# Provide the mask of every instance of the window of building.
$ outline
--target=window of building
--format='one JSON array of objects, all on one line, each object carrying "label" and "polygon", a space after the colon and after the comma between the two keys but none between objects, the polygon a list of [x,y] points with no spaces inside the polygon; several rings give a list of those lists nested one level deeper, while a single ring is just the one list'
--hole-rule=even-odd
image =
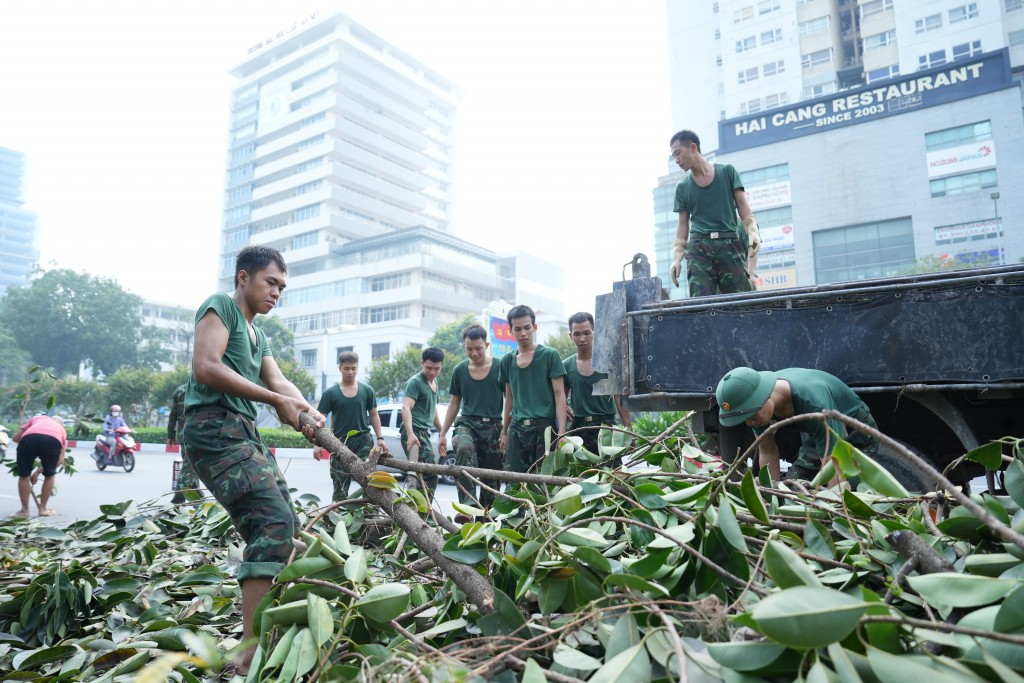
[{"label": "window of building", "polygon": [[738,23],[754,18],[754,9],[753,4],[736,10],[734,12],[734,23]]},{"label": "window of building", "polygon": [[866,78],[868,83],[895,77],[899,75],[899,65],[891,65],[891,66],[869,71],[867,73]]},{"label": "window of building", "polygon": [[756,113],[761,111],[761,101],[759,97],[745,102],[740,103],[739,110],[740,115]]},{"label": "window of building", "polygon": [[371,360],[381,359],[389,357],[390,349],[390,342],[383,342],[379,343],[371,343]]},{"label": "window of building", "polygon": [[866,52],[870,50],[886,47],[896,42],[896,35],[895,30],[891,30],[865,37],[863,40],[863,50]]},{"label": "window of building", "polygon": [[768,14],[781,9],[781,5],[780,0],[761,0],[758,4],[758,13],[761,15]]},{"label": "window of building", "polygon": [[296,210],[292,215],[293,222],[298,222],[312,218],[320,215],[320,204],[314,204]]},{"label": "window of building", "polygon": [[1024,0],[1004,0],[1005,11],[1008,12],[1020,10],[1024,7]]},{"label": "window of building", "polygon": [[833,81],[825,83],[811,86],[806,86],[803,90],[802,95],[803,99],[811,99],[836,92],[836,83]]},{"label": "window of building", "polygon": [[770,31],[762,32],[760,36],[761,44],[766,45],[782,41],[782,28],[777,28]]},{"label": "window of building", "polygon": [[311,350],[301,350],[301,363],[304,368],[313,368],[317,366],[317,352],[316,348]]},{"label": "window of building", "polygon": [[325,138],[325,134],[320,134],[301,141],[297,145],[297,149],[301,150],[315,145],[323,142]]},{"label": "window of building", "polygon": [[714,39],[716,40],[720,40],[721,36],[721,32],[719,28],[716,28],[714,32]]},{"label": "window of building", "polygon": [[324,160],[322,156],[297,164],[295,168],[295,173],[297,174],[318,166],[322,164]]},{"label": "window of building", "polygon": [[934,14],[915,21],[915,32],[920,33],[940,29],[942,26],[942,14]]},{"label": "window of building", "polygon": [[231,245],[247,242],[252,232],[251,226],[247,225],[230,230],[225,233],[225,245]]},{"label": "window of building", "polygon": [[291,249],[299,249],[304,247],[316,245],[318,242],[318,231],[312,231],[300,234],[292,238]]},{"label": "window of building", "polygon": [[1024,44],[1024,30],[1020,30],[1008,33],[1008,46],[1015,46]]},{"label": "window of building", "polygon": [[965,60],[981,54],[981,40],[977,40],[966,43],[952,46],[952,55],[953,61]]},{"label": "window of building", "polygon": [[997,186],[996,169],[987,169],[981,171],[977,171],[949,177],[931,180],[929,184],[932,197],[940,197],[979,191]]},{"label": "window of building", "polygon": [[779,61],[770,62],[763,65],[763,75],[766,77],[777,75],[785,72],[785,67],[784,60],[777,60]]},{"label": "window of building", "polygon": [[[748,189],[752,187],[780,182],[789,179],[789,171],[788,164],[780,164],[768,167],[764,167],[742,172],[741,177],[744,187]],[[761,221],[761,215],[759,211],[758,216],[759,223]]]},{"label": "window of building", "polygon": [[736,52],[739,53],[754,49],[756,46],[756,36],[750,36],[736,42]]},{"label": "window of building", "polygon": [[922,70],[942,65],[946,63],[945,50],[943,49],[919,56],[919,65],[918,70]]},{"label": "window of building", "polygon": [[323,68],[308,75],[300,79],[293,81],[291,87],[292,90],[296,90],[317,80],[325,78],[329,75],[329,68]]},{"label": "window of building", "polygon": [[757,220],[759,225],[770,226],[779,226],[792,223],[792,206],[785,206],[766,209],[759,209],[756,214]]},{"label": "window of building", "polygon": [[722,65],[722,56],[717,54],[716,59],[716,66],[721,67]]},{"label": "window of building", "polygon": [[400,273],[393,273],[381,276],[377,276],[370,278],[364,279],[364,291],[373,292],[383,291],[411,286],[411,274],[407,271]]},{"label": "window of building", "polygon": [[234,203],[247,200],[251,197],[251,187],[248,185],[232,188],[228,193],[228,197],[227,198],[230,203]]},{"label": "window of building", "polygon": [[713,4],[712,9],[713,13],[718,13],[719,11],[719,2],[715,1]]},{"label": "window of building", "polygon": [[290,111],[293,112],[297,111],[310,105],[321,99],[326,98],[330,93],[330,89],[325,89],[310,95],[290,104]]},{"label": "window of building", "polygon": [[360,324],[373,324],[398,320],[409,318],[409,304],[396,304],[384,306],[365,308],[361,309],[360,316]]},{"label": "window of building", "polygon": [[829,48],[808,54],[802,55],[801,59],[803,69],[810,69],[825,65],[830,65],[832,62],[832,49]]},{"label": "window of building", "polygon": [[424,304],[422,307],[422,318],[428,320],[445,323],[454,322],[461,317],[461,313],[440,307]]},{"label": "window of building", "polygon": [[866,17],[888,10],[891,10],[893,6],[892,0],[872,0],[868,2],[862,2],[859,6],[862,20]]},{"label": "window of building", "polygon": [[738,72],[738,83],[742,84],[753,81],[758,79],[758,67],[755,67]]},{"label": "window of building", "polygon": [[326,112],[320,112],[302,120],[299,125],[300,129],[308,126],[314,123],[324,119],[326,116]]},{"label": "window of building", "polygon": [[913,227],[910,217],[893,220],[813,232],[813,243],[816,280],[817,284],[881,277],[894,274],[913,266],[915,259]]},{"label": "window of building", "polygon": [[349,353],[354,352],[354,346],[340,346],[336,348],[335,359],[342,353]]},{"label": "window of building", "polygon": [[798,27],[800,36],[804,36],[826,30],[830,27],[830,18],[828,14],[814,19],[800,23]]},{"label": "window of building", "polygon": [[769,109],[787,105],[788,103],[788,95],[785,91],[780,93],[770,94],[765,96],[765,108]]},{"label": "window of building", "polygon": [[979,12],[977,3],[970,3],[949,10],[949,23],[952,24],[975,18],[978,16]]}]

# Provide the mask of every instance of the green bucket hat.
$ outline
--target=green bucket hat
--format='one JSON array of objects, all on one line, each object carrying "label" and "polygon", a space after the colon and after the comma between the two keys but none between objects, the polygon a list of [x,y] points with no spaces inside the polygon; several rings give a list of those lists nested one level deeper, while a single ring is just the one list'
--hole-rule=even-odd
[{"label": "green bucket hat", "polygon": [[747,367],[738,367],[727,373],[718,384],[716,391],[716,398],[720,408],[719,421],[723,426],[735,426],[741,424],[765,404],[775,387],[776,377],[775,373],[770,371],[757,371]]}]

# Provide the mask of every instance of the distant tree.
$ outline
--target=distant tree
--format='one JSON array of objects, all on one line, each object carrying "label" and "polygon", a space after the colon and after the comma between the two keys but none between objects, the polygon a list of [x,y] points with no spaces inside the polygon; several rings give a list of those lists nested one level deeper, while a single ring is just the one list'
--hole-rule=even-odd
[{"label": "distant tree", "polygon": [[49,410],[52,406],[51,400],[54,396],[54,389],[58,380],[39,366],[34,366],[27,369],[20,380],[5,387],[0,395],[0,412],[6,420],[22,421],[28,417]]},{"label": "distant tree", "polygon": [[152,367],[159,361],[159,350],[153,343],[153,333],[142,325],[140,313],[141,298],[122,289],[115,281],[65,269],[57,269],[44,272],[27,287],[9,288],[0,304],[2,319],[17,343],[37,363],[53,370],[57,375],[78,374],[81,362],[106,375],[114,373],[118,368],[144,365]]},{"label": "distant tree", "polygon": [[559,357],[563,359],[576,352],[576,348],[569,334],[567,332],[557,336],[549,336],[544,344],[553,348],[559,353]]},{"label": "distant tree", "polygon": [[303,396],[311,400],[315,393],[316,387],[316,382],[313,376],[305,369],[293,358],[282,358],[275,359],[284,377],[293,383]]},{"label": "distant tree", "polygon": [[373,361],[370,365],[368,382],[378,397],[396,398],[398,394],[404,387],[409,378],[420,370],[421,350],[412,346],[408,346],[396,354],[393,359],[381,358]]},{"label": "distant tree", "polygon": [[14,337],[6,327],[0,327],[0,386],[5,386],[20,381],[24,376],[30,364],[29,356],[18,344]]},{"label": "distant tree", "polygon": [[267,338],[268,345],[274,358],[279,361],[284,358],[295,360],[294,339],[294,334],[288,326],[275,316],[259,314],[255,317],[253,324],[264,332]]},{"label": "distant tree", "polygon": [[110,404],[120,404],[126,421],[133,426],[150,426],[151,417],[155,407],[152,394],[152,387],[157,373],[148,368],[122,368],[107,377],[107,398]]},{"label": "distant tree", "polygon": [[71,375],[58,381],[54,389],[57,400],[57,405],[66,407],[70,412],[79,418],[94,417],[98,415],[102,418],[108,406],[106,402],[107,390],[94,380],[81,380]]},{"label": "distant tree", "polygon": [[945,272],[999,265],[997,260],[981,256],[970,259],[958,258],[954,255],[928,255],[916,259],[913,265],[898,270],[890,275],[895,276],[922,274],[934,272]]},{"label": "distant tree", "polygon": [[[453,370],[456,365],[466,358],[462,338],[462,333],[468,325],[479,324],[479,318],[471,312],[456,321],[439,326],[427,341],[427,345],[442,349],[445,353],[445,358],[437,382],[441,398],[447,398]],[[415,370],[419,372],[419,359]]]},{"label": "distant tree", "polygon": [[167,371],[154,374],[151,387],[149,402],[158,409],[162,407],[170,407],[173,394],[176,388],[188,380],[190,366],[182,363]]}]

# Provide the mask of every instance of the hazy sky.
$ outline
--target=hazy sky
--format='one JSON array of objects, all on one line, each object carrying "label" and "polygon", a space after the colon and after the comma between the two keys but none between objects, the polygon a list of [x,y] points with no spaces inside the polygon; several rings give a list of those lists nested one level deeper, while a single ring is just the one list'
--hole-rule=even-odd
[{"label": "hazy sky", "polygon": [[244,0],[108,0],[5,0],[0,6],[0,145],[27,153],[29,168],[24,198],[38,216],[42,262],[117,279],[124,287],[147,298],[193,306],[214,289],[221,222],[229,95],[233,80],[226,71],[244,59],[247,46],[312,12],[340,10],[458,84],[464,91],[457,131],[455,235],[499,251],[518,247],[561,263],[565,269],[566,313],[593,308],[593,295],[606,292],[635,252],[644,251],[654,260],[652,187],[666,171],[670,125],[664,0],[338,0],[327,2]]}]

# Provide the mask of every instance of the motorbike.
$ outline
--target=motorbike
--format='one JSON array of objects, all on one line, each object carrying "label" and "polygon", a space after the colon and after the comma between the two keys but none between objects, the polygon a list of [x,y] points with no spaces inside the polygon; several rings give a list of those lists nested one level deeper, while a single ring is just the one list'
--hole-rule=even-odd
[{"label": "motorbike", "polygon": [[0,461],[5,460],[10,438],[8,432],[7,428],[0,424]]},{"label": "motorbike", "polygon": [[117,427],[115,431],[115,443],[114,452],[111,456],[105,436],[101,434],[97,436],[94,450],[91,455],[100,471],[105,470],[107,466],[116,466],[123,467],[126,472],[131,472],[135,466],[134,450],[137,444],[131,435],[132,431],[129,427]]}]

